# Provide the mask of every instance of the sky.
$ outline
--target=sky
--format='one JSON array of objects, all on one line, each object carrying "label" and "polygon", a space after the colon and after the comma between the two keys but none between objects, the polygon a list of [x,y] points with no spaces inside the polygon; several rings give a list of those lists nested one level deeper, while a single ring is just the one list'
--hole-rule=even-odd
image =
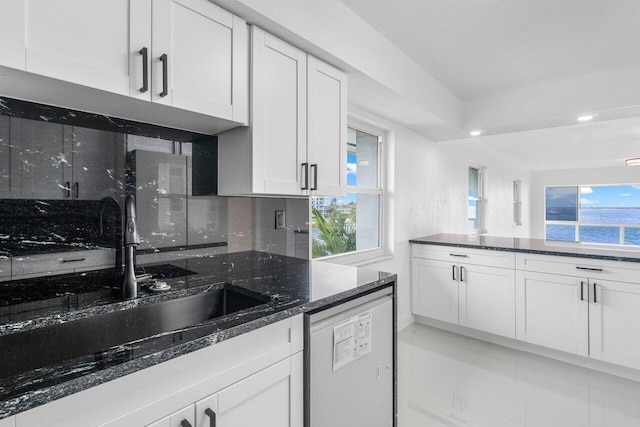
[{"label": "sky", "polygon": [[598,207],[640,207],[640,185],[625,185],[621,186],[585,186],[581,187],[581,208]]}]

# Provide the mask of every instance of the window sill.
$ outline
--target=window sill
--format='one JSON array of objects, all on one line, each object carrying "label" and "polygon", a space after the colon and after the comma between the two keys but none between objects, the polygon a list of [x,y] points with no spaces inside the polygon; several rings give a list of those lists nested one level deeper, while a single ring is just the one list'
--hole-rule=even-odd
[{"label": "window sill", "polygon": [[390,253],[381,249],[375,249],[375,250],[344,254],[335,255],[316,259],[316,260],[326,262],[357,267],[364,266],[392,259],[394,256]]}]

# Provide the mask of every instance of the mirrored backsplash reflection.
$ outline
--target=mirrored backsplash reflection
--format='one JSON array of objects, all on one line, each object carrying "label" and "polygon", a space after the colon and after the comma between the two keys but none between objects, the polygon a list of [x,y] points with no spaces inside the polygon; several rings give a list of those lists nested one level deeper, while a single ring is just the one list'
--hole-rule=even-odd
[{"label": "mirrored backsplash reflection", "polygon": [[[0,108],[0,281],[5,281],[111,267],[122,264],[122,206],[127,193],[135,196],[138,226],[141,242],[137,249],[137,262],[141,264],[230,252],[257,250],[308,259],[308,199],[234,197],[217,197],[217,138],[81,112],[65,110],[1,97]],[[275,229],[275,210],[286,212],[285,229]]]}]

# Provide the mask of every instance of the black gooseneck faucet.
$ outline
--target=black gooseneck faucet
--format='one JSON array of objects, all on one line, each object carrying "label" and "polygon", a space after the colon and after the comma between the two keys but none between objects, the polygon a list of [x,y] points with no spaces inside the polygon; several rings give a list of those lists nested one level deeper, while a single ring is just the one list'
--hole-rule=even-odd
[{"label": "black gooseneck faucet", "polygon": [[135,274],[135,247],[140,244],[140,238],[137,230],[136,217],[135,199],[132,195],[128,195],[125,200],[125,228],[124,233],[125,255],[125,265],[124,278],[122,286],[122,299],[133,299],[137,297],[137,280]]}]

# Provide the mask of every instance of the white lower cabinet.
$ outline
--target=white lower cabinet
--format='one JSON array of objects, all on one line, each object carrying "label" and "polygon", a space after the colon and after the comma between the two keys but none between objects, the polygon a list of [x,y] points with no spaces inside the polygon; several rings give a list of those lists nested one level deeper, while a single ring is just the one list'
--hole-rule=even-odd
[{"label": "white lower cabinet", "polygon": [[633,368],[640,369],[640,311],[640,284],[619,282],[595,279],[589,279],[591,296],[589,307],[589,353],[592,358]]},{"label": "white lower cabinet", "polygon": [[[302,352],[288,359],[282,361],[231,386],[195,404],[196,420],[196,427],[208,427],[212,425],[219,427],[263,426],[268,427],[290,427],[302,425],[302,413],[300,409],[302,403],[302,372],[292,368],[302,367]],[[215,424],[211,424],[211,419],[215,419]]]},{"label": "white lower cabinet", "polygon": [[515,271],[510,269],[419,258],[414,257],[412,261],[412,275],[413,309],[414,314],[464,326],[491,333],[512,338],[515,338]]},{"label": "white lower cabinet", "polygon": [[580,277],[524,271],[517,271],[516,299],[517,325],[516,338],[526,342],[640,370],[640,329],[636,327],[640,322],[640,284],[614,281],[591,277]]},{"label": "white lower cabinet", "polygon": [[300,352],[293,356],[277,363],[191,405],[150,424],[146,427],[248,427],[260,425],[266,427],[302,427],[302,363],[303,354]]},{"label": "white lower cabinet", "polygon": [[195,423],[194,410],[193,404],[170,415],[147,426],[149,427],[193,427]]},{"label": "white lower cabinet", "polygon": [[469,249],[413,244],[412,249],[411,280],[413,314],[420,316],[488,332],[532,344],[635,369],[640,369],[640,314],[640,263],[522,253],[517,253],[514,259],[499,251]]},{"label": "white lower cabinet", "polygon": [[588,300],[584,292],[588,290],[580,284],[587,280],[576,277],[525,271],[518,271],[516,289],[516,308],[517,318],[516,339],[529,343],[564,351],[580,355],[587,356],[589,343],[588,330]]},{"label": "white lower cabinet", "polygon": [[[216,415],[217,427],[270,426],[277,427],[303,427],[303,315],[298,315],[187,354],[20,413],[15,416],[15,426],[64,427],[71,426],[130,427],[185,427],[190,426],[207,427],[211,425],[206,409],[211,409]],[[0,420],[0,427],[11,426],[12,421]]]}]

